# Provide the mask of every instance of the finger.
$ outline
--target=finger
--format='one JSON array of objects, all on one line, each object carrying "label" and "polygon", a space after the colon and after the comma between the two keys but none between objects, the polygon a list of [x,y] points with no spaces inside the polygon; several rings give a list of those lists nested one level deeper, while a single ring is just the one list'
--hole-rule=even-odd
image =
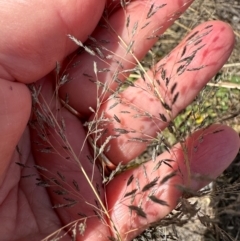
[{"label": "finger", "polygon": [[0,6],[1,23],[0,24],[1,31],[0,44],[0,77],[6,79],[11,80],[15,79],[23,83],[28,83],[36,80],[50,72],[55,66],[57,61],[61,61],[78,47],[68,38],[67,34],[73,35],[84,42],[89,34],[90,35],[101,17],[104,7],[105,1],[92,0],[86,1],[83,0],[67,2],[67,1],[56,0],[54,1],[25,1],[23,3],[8,1],[1,1]]},{"label": "finger", "polygon": [[0,166],[0,186],[1,186],[7,172],[10,162],[12,156],[18,142],[23,132],[26,127],[27,123],[30,113],[31,105],[31,101],[30,94],[28,89],[25,85],[18,83],[5,81],[7,80],[0,79],[0,131],[1,135],[0,144],[0,151],[1,155]]},{"label": "finger", "polygon": [[[184,151],[179,144],[173,148],[171,153],[166,152],[157,157],[156,161],[151,161],[145,164],[145,171],[142,165],[138,168],[121,174],[111,181],[107,188],[107,197],[109,209],[114,223],[120,235],[125,241],[130,240],[140,233],[152,223],[158,221],[168,214],[176,205],[181,194],[179,187],[184,186],[192,187],[195,191],[207,184],[206,179],[194,179],[189,184],[189,178],[186,166],[186,161],[184,157]],[[210,179],[215,178],[226,168],[237,154],[240,144],[238,134],[227,126],[217,125],[213,125],[206,129],[198,131],[188,138],[186,143],[192,176],[197,175],[210,177]],[[157,169],[158,162],[164,161],[161,166]],[[194,152],[193,146],[198,148]],[[152,182],[155,185],[148,185]]]},{"label": "finger", "polygon": [[[69,94],[69,101],[71,106],[84,116],[90,115],[89,106],[96,110],[97,104],[97,97],[101,103],[119,86],[119,82],[124,81],[130,72],[123,72],[132,68],[136,65],[136,59],[141,60],[147,52],[157,40],[157,37],[161,35],[185,9],[189,6],[192,1],[177,1],[173,0],[169,1],[157,0],[151,1],[132,1],[124,9],[120,7],[108,20],[106,16],[103,22],[91,36],[95,39],[86,43],[87,48],[92,52],[90,56],[89,51],[82,53],[75,58],[72,65],[67,71],[71,80],[64,87],[60,89],[60,94],[62,98]],[[97,72],[95,75],[93,64],[94,60],[97,64]],[[96,84],[96,80],[102,83],[105,86],[102,88]]]},{"label": "finger", "polygon": [[[193,101],[195,97],[204,86],[219,70],[228,58],[233,48],[234,42],[234,35],[231,29],[227,24],[221,22],[213,21],[202,24],[196,28],[184,39],[182,43],[167,56],[163,59],[150,71],[145,76],[145,80],[140,79],[131,86],[102,105],[98,115],[98,119],[103,113],[102,121],[104,124],[98,128],[104,128],[104,132],[99,142],[99,146],[106,142],[107,138],[112,137],[108,144],[111,148],[106,154],[111,161],[116,164],[120,162],[126,163],[139,155],[154,138],[159,133],[175,118],[177,114]],[[221,38],[224,34],[225,38]]]}]

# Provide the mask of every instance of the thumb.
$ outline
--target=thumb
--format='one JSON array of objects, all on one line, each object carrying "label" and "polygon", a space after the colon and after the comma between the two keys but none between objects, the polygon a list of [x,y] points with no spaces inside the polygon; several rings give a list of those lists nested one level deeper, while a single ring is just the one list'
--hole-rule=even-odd
[{"label": "thumb", "polygon": [[61,62],[67,56],[74,51],[77,47],[67,36],[69,33],[84,42],[96,26],[102,14],[105,5],[105,1],[91,0],[65,1],[61,0],[43,1],[27,1],[0,1],[0,14],[1,18],[0,25],[1,32],[0,41],[0,78],[11,80],[16,80],[23,83],[30,83],[39,79],[54,69],[57,61]]},{"label": "thumb", "polygon": [[26,127],[27,122],[29,118],[31,107],[31,100],[30,93],[26,85],[19,83],[15,82],[11,82],[1,79],[0,80],[0,131],[1,135],[0,140],[0,186],[2,184],[10,163],[11,157],[21,136],[23,132]]}]

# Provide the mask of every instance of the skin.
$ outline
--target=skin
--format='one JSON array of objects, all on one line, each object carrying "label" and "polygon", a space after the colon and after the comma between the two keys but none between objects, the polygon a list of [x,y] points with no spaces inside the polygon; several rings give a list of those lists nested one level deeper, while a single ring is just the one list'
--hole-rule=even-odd
[{"label": "skin", "polygon": [[[36,83],[42,85],[41,97],[49,103],[54,95],[55,84],[54,68],[58,60],[64,68],[67,63],[67,56],[73,56],[78,46],[66,36],[69,34],[84,42],[93,31],[96,38],[106,37],[105,29],[96,26],[101,17],[106,1],[92,0],[85,0],[72,1],[56,0],[54,1],[0,1],[1,30],[0,43],[0,154],[0,214],[1,224],[0,228],[1,240],[8,241],[41,240],[48,235],[80,217],[77,213],[83,213],[90,217],[87,222],[87,228],[84,236],[78,235],[77,240],[93,240],[106,241],[111,234],[110,229],[95,217],[89,204],[94,204],[94,195],[75,162],[64,160],[64,153],[57,143],[59,136],[54,132],[50,138],[55,148],[59,150],[60,156],[50,153],[41,153],[36,143],[39,139],[37,132],[29,128],[27,124],[30,117],[32,103],[29,89],[25,84]],[[169,206],[161,206],[154,204],[149,207],[147,201],[143,204],[147,214],[147,220],[133,213],[130,219],[127,200],[121,201],[126,190],[126,183],[131,175],[139,176],[143,169],[137,168],[119,175],[107,185],[106,189],[101,189],[101,198],[105,197],[111,216],[123,240],[130,240],[139,233],[151,222],[161,219],[174,208],[182,193],[174,185],[181,184],[197,190],[205,185],[206,181],[189,178],[189,172],[180,146],[176,145],[171,154],[166,152],[157,157],[161,160],[174,158],[178,160],[172,164],[174,169],[180,168],[181,174],[174,177],[164,186],[159,187],[156,195],[167,202]],[[234,44],[234,36],[230,27],[224,23],[215,21],[196,27],[200,30],[209,25],[213,25],[212,30],[202,41],[207,45],[199,51],[192,65],[196,66],[207,65],[208,67],[195,72],[186,72],[178,78],[180,95],[179,100],[173,110],[173,117],[190,103],[211,77],[215,75],[230,55]],[[92,68],[94,57],[84,54],[78,56],[73,60],[82,63],[76,68],[70,68],[69,73],[73,80],[60,89],[60,97],[64,99],[66,92],[70,97],[70,103],[80,114],[80,119],[65,109],[61,109],[61,116],[65,119],[66,135],[70,144],[86,170],[92,173],[92,168],[85,157],[91,155],[89,147],[85,145],[82,151],[79,151],[85,139],[85,132],[82,122],[93,117],[88,107],[96,108],[96,85],[84,80],[82,73]],[[203,141],[196,152],[192,152],[188,161],[191,173],[205,175],[215,178],[229,165],[237,153],[240,144],[237,132],[226,126],[214,125],[207,129],[196,132],[186,141],[186,145],[191,151],[200,136],[203,136]],[[20,168],[15,162],[20,162],[30,167],[36,164],[45,167],[48,171],[45,175],[48,179],[57,170],[63,174],[70,184],[74,178],[79,184],[80,194],[87,202],[80,202],[71,208],[53,209],[52,206],[61,202],[62,197],[53,193],[51,188],[47,190],[36,186],[36,178],[39,174],[37,169]],[[134,53],[140,60],[152,45],[154,40],[146,41],[146,36],[159,26],[164,26],[160,31],[164,31],[171,23],[166,21],[169,15],[183,6],[183,1],[178,1],[178,4],[170,4],[154,15],[150,25],[136,40]],[[146,146],[132,143],[125,144],[127,136],[122,135],[122,141],[113,140],[107,156],[116,165],[120,162],[127,163],[142,152]],[[122,94],[121,99],[136,96],[130,100],[137,105],[145,103],[145,109],[157,114],[164,109],[159,103],[152,102],[150,97],[139,92],[138,88],[130,88]],[[125,19],[125,12],[114,7],[109,20],[123,39],[127,40],[127,30],[124,23]],[[149,135],[154,136],[157,130],[165,129],[165,124],[159,121],[156,128],[149,122],[143,123],[141,119],[130,119],[123,117],[124,122],[140,128],[144,124]],[[136,0],[127,7],[132,17],[138,19],[140,12],[147,10],[145,2]],[[177,53],[182,52],[186,38],[172,53],[166,68],[170,71],[176,60]],[[109,36],[110,41],[109,48],[121,57],[123,49],[118,48],[116,37]],[[101,106],[99,113],[104,111],[110,118],[114,113],[108,108],[113,104],[111,99]],[[166,165],[150,177],[162,176],[170,170]],[[127,55],[124,64],[124,68],[132,68],[134,64],[131,56]],[[95,169],[93,182],[101,183],[101,174]],[[50,108],[55,114],[59,99],[54,99]],[[145,167],[150,176],[154,164],[150,161]],[[20,177],[29,173],[37,175],[32,179],[24,179]],[[109,81],[109,75],[101,75],[101,82]],[[146,178],[139,178],[141,187],[147,184]],[[127,106],[119,105],[114,111],[120,112]],[[61,240],[71,240],[71,236],[65,235]],[[190,4],[188,0],[188,4],[181,8],[182,12]],[[144,86],[141,78],[137,84]],[[98,68],[102,67],[102,62],[98,61]],[[111,62],[110,69],[117,67]],[[155,0],[159,6],[162,2]],[[119,124],[113,124],[117,129]],[[21,154],[16,149],[17,144]],[[109,125],[109,131],[113,126]]]}]

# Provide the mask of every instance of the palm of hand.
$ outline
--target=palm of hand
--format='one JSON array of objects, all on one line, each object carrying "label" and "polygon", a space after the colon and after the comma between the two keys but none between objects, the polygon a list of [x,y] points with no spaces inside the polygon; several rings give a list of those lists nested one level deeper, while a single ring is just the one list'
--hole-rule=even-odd
[{"label": "palm of hand", "polygon": [[[0,147],[3,151],[2,160],[1,184],[0,195],[1,199],[0,216],[3,221],[0,232],[4,240],[41,240],[49,234],[78,219],[83,220],[88,217],[87,226],[92,228],[86,229],[83,240],[95,240],[95,237],[103,237],[99,240],[106,240],[111,234],[107,225],[103,223],[93,211],[91,204],[96,206],[96,198],[86,180],[73,156],[68,156],[60,139],[58,132],[53,132],[49,129],[51,142],[55,152],[48,153],[40,152],[48,146],[43,146],[37,130],[26,128],[19,142],[19,139],[28,120],[31,100],[28,90],[23,84],[1,80],[1,88],[5,91],[4,98],[8,100],[8,113],[2,120],[2,126],[9,124],[3,131],[6,137],[7,148],[3,142]],[[129,214],[127,206],[129,201],[125,203],[119,200],[126,192],[126,182],[130,177],[139,175],[138,170],[132,170],[120,175],[108,185],[106,191],[101,185],[101,173],[95,167],[92,183],[99,186],[100,195],[103,201],[105,196],[111,212],[111,217],[116,223],[121,236],[128,240],[138,233],[149,223],[163,217],[174,207],[180,194],[173,186],[169,185],[160,197],[166,201],[168,205],[161,207],[161,213],[156,212],[152,214],[153,208],[147,210],[148,220],[135,215],[131,222],[128,222]],[[180,94],[178,105],[174,110],[174,116],[190,102],[210,77],[214,75],[225,61],[231,51],[233,40],[230,30],[226,25],[217,22],[212,24],[213,31],[202,41],[209,44],[199,52],[196,58],[198,65],[210,65],[207,69],[200,70],[202,75],[199,79],[197,86],[193,87],[195,74],[185,74],[179,78],[179,92],[184,88],[193,91],[185,98]],[[59,112],[59,101],[56,96],[52,99],[54,95],[53,75],[49,74],[39,80],[36,84],[42,86],[41,101],[45,100],[50,106],[55,118],[61,123],[62,116],[66,130],[64,134],[77,157],[81,162],[90,178],[93,172],[92,164],[86,159],[92,155],[86,144],[81,152],[79,150],[83,145],[86,139],[86,134],[81,121],[75,116],[64,109]],[[225,158],[220,160],[223,153],[220,142],[214,155],[211,155],[211,160],[206,160],[207,153],[200,152],[191,158],[191,168],[193,172],[207,174],[208,169],[211,168],[213,177],[217,176],[228,164],[235,153],[238,146],[238,142],[233,131],[226,127],[221,127],[224,131],[220,133],[223,139],[228,140],[229,150],[226,146]],[[85,120],[91,118],[91,114],[88,110],[88,106],[96,107],[94,96],[96,96],[95,84],[90,83],[86,86],[80,81],[74,80],[60,88],[60,96],[64,99],[65,94],[69,93],[71,105],[81,113]],[[108,154],[109,158],[117,165],[120,160],[126,163],[143,151],[144,145],[135,146],[133,152],[129,151],[133,148],[133,144],[124,145],[125,151],[122,151],[123,144],[114,140]],[[139,90],[129,88],[121,97],[125,99],[129,96],[135,96],[134,103],[140,105],[141,101],[147,105],[142,107],[147,110],[151,105],[151,113],[163,112],[163,106],[159,103],[151,104],[149,96],[139,95]],[[12,78],[24,83],[34,82],[35,78],[44,76],[52,67],[40,66],[43,71],[30,73],[30,79],[18,78],[23,70],[16,61],[16,72],[12,73]],[[76,70],[70,69],[71,76],[83,78],[82,73],[92,67],[93,57],[87,55],[77,56],[76,62],[83,59],[85,63]],[[172,183],[185,183],[187,179],[187,170],[184,166],[184,159],[178,151],[173,154],[178,156],[178,164],[182,169],[182,177],[173,178]],[[110,100],[101,106],[101,112],[105,111],[111,118],[115,112],[119,113],[127,107],[121,104],[113,111],[108,108],[115,103]],[[134,52],[139,59],[147,51],[151,44],[143,38],[136,43],[137,47],[145,45],[143,50]],[[51,179],[51,190],[47,191],[43,188],[35,186],[37,181],[40,186],[44,185],[39,178],[39,172],[46,177]],[[170,56],[166,69],[171,70],[176,60],[177,53],[182,52],[184,43]],[[117,20],[124,19],[124,13],[115,12],[110,23],[118,29]],[[228,42],[221,40],[213,45],[215,37],[220,33],[225,31],[229,33]],[[205,138],[202,148],[211,150],[213,137]],[[94,34],[98,39],[107,33],[99,27]],[[124,122],[129,121],[134,126],[142,126],[141,120],[129,120],[127,116]],[[151,128],[151,123],[146,122],[146,129],[151,130],[148,134],[153,136],[157,129]],[[138,8],[145,7],[137,2],[132,16],[137,18]],[[63,52],[60,58],[57,52],[52,58],[52,66],[57,58],[61,59],[68,54]],[[75,33],[80,39],[85,40],[89,32]],[[51,206],[68,203],[70,207],[54,209]],[[154,23],[153,29],[160,25],[166,26],[170,25],[163,19],[161,23]],[[213,167],[215,158],[222,164],[218,169]],[[68,190],[72,190],[70,194],[60,195],[55,192]],[[159,158],[164,159],[171,158],[170,153],[165,153]],[[110,48],[116,51],[116,55],[121,54],[114,44]],[[75,47],[72,43],[68,43],[70,50],[64,50],[71,52]],[[129,230],[139,226],[138,230],[125,235]],[[204,183],[194,183],[193,188],[198,188]],[[162,169],[154,175],[162,175],[166,170]],[[157,128],[164,129],[164,123],[160,122]],[[187,88],[182,79],[187,79],[189,83]],[[20,167],[14,162],[23,163],[26,167]],[[143,187],[146,183],[146,178],[140,182]],[[127,60],[124,66],[128,70],[132,65],[127,65]],[[62,238],[70,241],[70,236],[66,235]],[[36,165],[46,168],[47,171],[39,169]],[[110,77],[106,75],[104,81],[108,82]],[[205,163],[204,169],[197,163]],[[27,175],[34,175],[29,178],[20,178]],[[56,42],[49,40],[50,44],[54,46]],[[9,121],[9,116],[18,122]],[[116,67],[112,61],[110,69]],[[112,38],[110,42],[116,43],[116,39]],[[37,59],[33,60],[33,64],[37,65]],[[143,85],[143,81],[139,80],[139,86]],[[127,137],[122,136],[124,144]],[[14,150],[17,143],[18,143],[18,150]],[[198,30],[205,29],[201,25]],[[113,127],[119,127],[118,122]],[[147,170],[153,169],[148,165]],[[9,131],[14,134],[8,136]],[[71,208],[70,205],[77,200]],[[123,207],[118,207],[120,202]],[[96,4],[92,0],[90,4]],[[212,131],[218,127],[214,126]],[[63,232],[57,235],[62,236]],[[83,20],[88,22],[88,18]],[[77,237],[81,239],[81,234]],[[211,61],[208,60],[211,55]]]}]

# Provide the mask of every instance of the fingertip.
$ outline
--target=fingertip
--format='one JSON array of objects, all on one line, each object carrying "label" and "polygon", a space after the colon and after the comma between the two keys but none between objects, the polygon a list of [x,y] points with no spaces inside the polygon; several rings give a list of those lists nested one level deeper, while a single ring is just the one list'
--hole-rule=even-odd
[{"label": "fingertip", "polygon": [[205,78],[209,80],[213,77],[218,70],[222,67],[230,56],[234,47],[235,39],[234,33],[230,25],[224,22],[220,21],[209,21],[200,25],[192,31],[204,30],[202,32],[203,37],[205,34],[206,38],[203,42],[204,46],[204,50],[196,61],[203,62],[206,67],[212,71],[205,72],[209,74]]},{"label": "fingertip", "polygon": [[216,33],[217,36],[219,33],[219,38],[216,38],[215,36],[215,42],[218,40],[224,43],[230,47],[230,51],[232,51],[233,48],[235,43],[235,36],[234,32],[232,28],[228,23],[219,20],[215,20],[213,21],[209,21],[204,23],[204,25],[208,26],[209,25],[214,25]]},{"label": "fingertip", "polygon": [[[192,146],[191,161],[191,172],[192,176],[206,176],[211,179],[215,179],[229,166],[236,156],[239,150],[240,146],[240,141],[238,133],[230,127],[224,125],[216,124],[211,126],[203,131],[199,131],[195,133],[189,140],[188,145]],[[199,189],[206,185],[210,181],[204,180],[196,180],[193,178],[191,183],[191,187],[195,190]]]},{"label": "fingertip", "polygon": [[[205,27],[213,25],[213,32],[207,40],[208,41],[211,48],[210,55],[207,57],[211,57],[211,54],[215,54],[218,50],[222,50],[218,52],[222,54],[219,56],[221,60],[221,56],[224,58],[220,61],[220,68],[224,62],[225,63],[231,54],[234,47],[235,41],[235,36],[233,30],[230,25],[224,22],[220,21],[210,21],[203,24]],[[223,48],[226,51],[222,51]]]}]

